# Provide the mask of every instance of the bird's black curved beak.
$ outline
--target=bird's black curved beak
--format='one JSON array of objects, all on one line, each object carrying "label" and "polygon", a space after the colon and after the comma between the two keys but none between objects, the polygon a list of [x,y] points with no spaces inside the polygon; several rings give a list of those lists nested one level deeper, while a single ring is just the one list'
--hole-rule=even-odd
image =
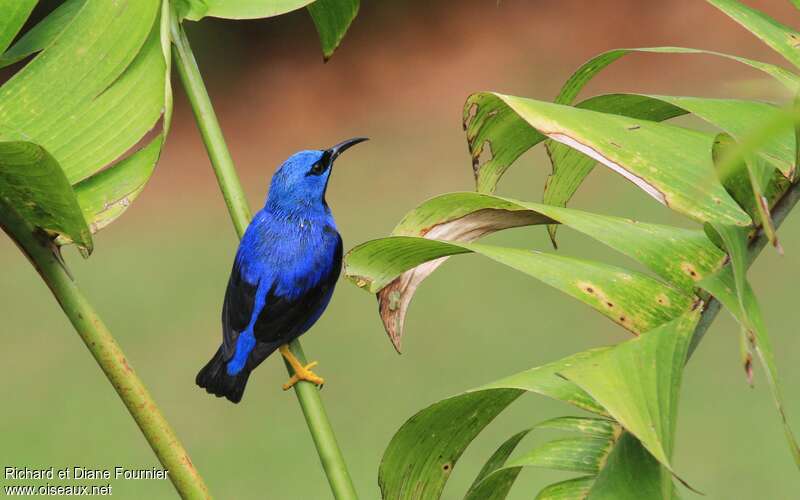
[{"label": "bird's black curved beak", "polygon": [[369,140],[365,137],[356,137],[344,141],[330,148],[325,153],[330,156],[330,163],[332,164],[341,153],[353,146],[357,144]]}]

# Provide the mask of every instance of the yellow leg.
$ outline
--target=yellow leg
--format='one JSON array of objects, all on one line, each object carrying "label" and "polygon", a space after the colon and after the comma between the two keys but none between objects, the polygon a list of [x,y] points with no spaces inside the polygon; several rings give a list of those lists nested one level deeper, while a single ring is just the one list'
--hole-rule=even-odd
[{"label": "yellow leg", "polygon": [[284,390],[288,390],[298,382],[302,380],[310,382],[318,386],[324,385],[324,379],[312,372],[311,369],[319,363],[315,361],[305,366],[303,366],[297,358],[289,351],[288,344],[280,347],[279,351],[291,366],[294,372],[294,373],[286,384],[282,385]]}]

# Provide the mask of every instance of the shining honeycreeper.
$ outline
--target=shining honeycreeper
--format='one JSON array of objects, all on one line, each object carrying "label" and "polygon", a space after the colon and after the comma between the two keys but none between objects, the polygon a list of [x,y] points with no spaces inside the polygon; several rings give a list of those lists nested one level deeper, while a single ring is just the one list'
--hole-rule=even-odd
[{"label": "shining honeycreeper", "polygon": [[354,137],[329,149],[300,151],[288,158],[273,176],[265,205],[253,218],[240,242],[226,290],[222,312],[223,341],[217,352],[196,377],[196,383],[210,393],[236,403],[240,401],[251,371],[278,348],[292,367],[294,374],[284,386],[286,390],[302,379],[320,386],[324,380],[310,370],[316,363],[303,366],[289,351],[287,344],[307,331],[322,315],[330,300],[341,270],[342,242],[325,196],[334,161],[343,151],[367,139]]}]

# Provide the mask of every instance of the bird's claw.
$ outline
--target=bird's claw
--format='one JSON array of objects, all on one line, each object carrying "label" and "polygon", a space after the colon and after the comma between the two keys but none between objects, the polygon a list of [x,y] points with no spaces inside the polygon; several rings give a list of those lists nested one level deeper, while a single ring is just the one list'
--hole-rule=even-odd
[{"label": "bird's claw", "polygon": [[289,390],[301,380],[309,382],[321,387],[324,383],[324,379],[315,374],[310,368],[317,366],[318,362],[314,361],[305,366],[299,366],[295,368],[295,374],[291,376],[287,383],[282,386],[284,390]]}]

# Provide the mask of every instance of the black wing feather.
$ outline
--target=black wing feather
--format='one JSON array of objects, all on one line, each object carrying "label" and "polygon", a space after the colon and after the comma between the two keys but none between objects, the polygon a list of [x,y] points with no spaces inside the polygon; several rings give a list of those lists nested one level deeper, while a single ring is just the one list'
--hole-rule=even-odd
[{"label": "black wing feather", "polygon": [[340,274],[341,268],[343,248],[341,237],[336,233],[337,240],[334,252],[334,259],[329,272],[318,284],[299,297],[292,300],[274,294],[274,288],[269,291],[265,305],[254,326],[254,332],[256,339],[260,342],[272,344],[276,343],[281,344],[289,342],[302,334],[310,327],[308,323],[310,318],[314,318],[315,313],[321,313],[320,309],[326,306]]},{"label": "black wing feather", "polygon": [[222,313],[223,335],[223,348],[226,360],[233,356],[239,333],[245,329],[249,323],[254,306],[258,283],[254,284],[250,283],[243,278],[239,265],[235,262],[232,269],[225,295]]}]

